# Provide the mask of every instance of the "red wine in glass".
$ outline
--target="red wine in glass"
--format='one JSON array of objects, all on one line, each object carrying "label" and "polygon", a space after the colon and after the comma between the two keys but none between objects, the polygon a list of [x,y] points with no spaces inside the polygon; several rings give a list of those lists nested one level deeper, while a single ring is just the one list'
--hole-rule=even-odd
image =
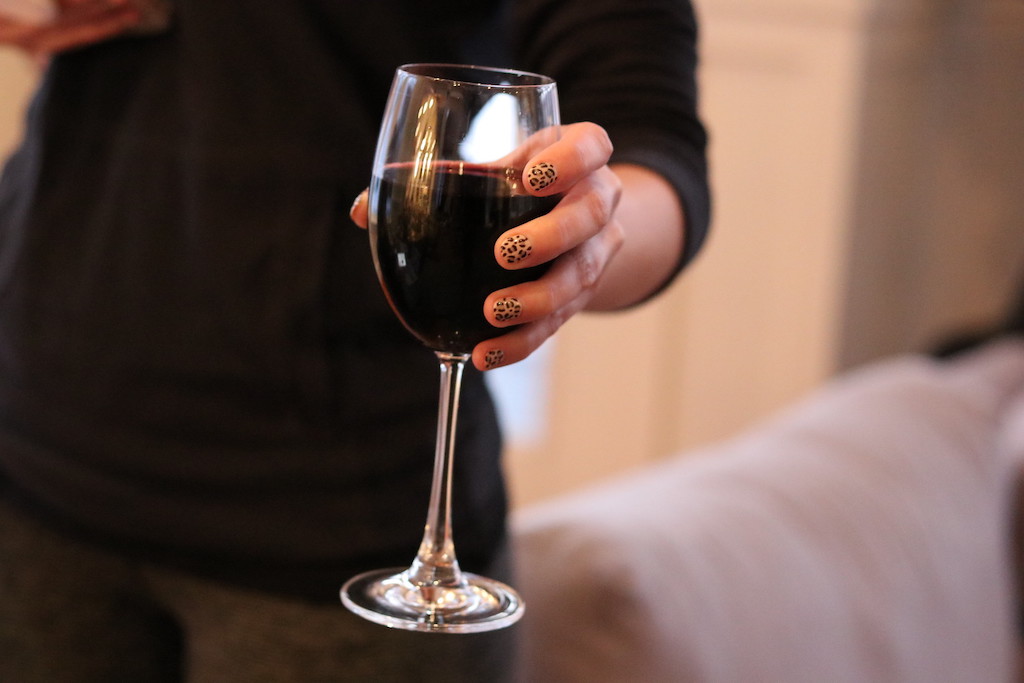
[{"label": "red wine in glass", "polygon": [[494,258],[494,243],[503,233],[551,210],[558,197],[534,197],[521,190],[519,171],[509,168],[466,163],[433,162],[434,167],[427,173],[413,163],[396,163],[384,167],[382,176],[373,178],[373,191],[376,196],[376,230],[372,246],[382,282],[392,308],[407,328],[430,349],[469,354],[477,343],[502,333],[484,318],[483,302],[491,292],[523,282],[540,278],[547,265],[515,270],[504,269]]}]

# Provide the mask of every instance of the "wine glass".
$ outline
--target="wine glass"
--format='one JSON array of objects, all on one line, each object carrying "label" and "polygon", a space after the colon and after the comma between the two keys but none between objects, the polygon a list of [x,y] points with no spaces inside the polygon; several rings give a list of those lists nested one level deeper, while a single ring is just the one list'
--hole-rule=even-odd
[{"label": "wine glass", "polygon": [[551,78],[526,72],[461,65],[415,64],[402,66],[395,73],[378,141],[369,193],[369,233],[375,268],[389,303],[400,320],[439,359],[441,379],[434,473],[423,539],[411,567],[372,571],[350,579],[341,589],[342,602],[355,613],[374,622],[408,630],[457,633],[481,632],[509,626],[521,617],[524,603],[514,590],[501,582],[462,571],[456,558],[451,529],[451,489],[456,420],[463,369],[476,343],[503,333],[488,323],[482,310],[485,298],[496,290],[539,277],[544,267],[508,270],[500,266],[493,255],[497,238],[507,231],[550,210],[558,199],[533,197],[522,187],[523,165],[538,150],[556,141],[560,132],[556,85]]}]

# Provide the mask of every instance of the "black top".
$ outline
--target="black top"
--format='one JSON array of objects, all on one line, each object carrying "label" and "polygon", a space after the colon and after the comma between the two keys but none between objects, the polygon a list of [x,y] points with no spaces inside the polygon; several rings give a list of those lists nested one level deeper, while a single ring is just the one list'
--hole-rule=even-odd
[{"label": "black top", "polygon": [[[335,0],[272,0],[243,4],[218,0],[177,0],[173,28],[162,35],[111,40],[55,59],[30,110],[25,144],[9,161],[0,184],[0,494],[72,533],[143,557],[241,584],[334,602],[339,582],[356,570],[409,563],[421,536],[431,473],[437,394],[435,357],[398,325],[376,283],[365,235],[346,216],[352,200],[367,184],[374,142],[393,70],[406,61],[452,61],[506,65],[549,74],[558,80],[564,121],[593,120],[609,129],[619,160],[644,164],[664,173],[680,193],[689,222],[684,262],[696,252],[709,221],[703,131],[695,113],[695,25],[688,2],[664,0],[516,0],[509,10],[485,0],[339,2]],[[467,371],[453,502],[460,560],[469,571],[487,559],[503,538],[505,506],[496,420],[479,372]]]}]

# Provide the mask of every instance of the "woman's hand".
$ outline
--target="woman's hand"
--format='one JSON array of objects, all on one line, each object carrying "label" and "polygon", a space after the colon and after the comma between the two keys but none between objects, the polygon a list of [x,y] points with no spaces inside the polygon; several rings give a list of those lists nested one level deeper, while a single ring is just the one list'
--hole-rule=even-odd
[{"label": "woman's hand", "polygon": [[55,13],[51,19],[42,23],[33,22],[0,13],[0,45],[10,45],[21,49],[37,60],[44,61],[56,53],[102,41],[120,34],[136,25],[140,20],[140,12],[132,0],[56,0]]},{"label": "woman's hand", "polygon": [[559,140],[535,154],[524,166],[523,180],[525,189],[536,196],[563,195],[558,205],[549,213],[510,230],[498,238],[495,245],[495,258],[503,268],[520,269],[551,262],[549,269],[540,279],[493,292],[484,302],[484,315],[497,329],[515,327],[506,334],[480,343],[473,351],[473,362],[479,369],[489,369],[517,362],[527,357],[574,315],[587,307],[595,296],[607,267],[624,242],[623,229],[615,217],[622,190],[620,179],[607,165],[613,146],[603,128],[591,123],[578,123],[564,126]]},{"label": "woman's hand", "polygon": [[[612,146],[603,128],[591,123],[563,125],[561,139],[536,153],[524,166],[523,183],[530,193],[538,196],[563,195],[553,211],[506,232],[495,242],[494,257],[503,268],[520,269],[551,262],[550,268],[541,278],[491,293],[483,303],[483,313],[499,335],[477,345],[472,356],[475,367],[485,370],[508,365],[526,358],[575,314],[585,309],[613,309],[638,301],[667,279],[678,260],[682,244],[682,213],[674,193],[660,175],[639,166],[608,167]],[[359,226],[367,227],[365,192],[357,198],[350,215]],[[503,328],[515,328],[501,336]]]}]

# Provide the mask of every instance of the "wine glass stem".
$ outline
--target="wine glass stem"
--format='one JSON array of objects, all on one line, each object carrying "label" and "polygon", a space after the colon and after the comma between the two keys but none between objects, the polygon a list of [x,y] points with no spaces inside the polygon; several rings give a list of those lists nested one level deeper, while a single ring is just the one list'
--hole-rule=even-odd
[{"label": "wine glass stem", "polygon": [[418,585],[458,586],[464,582],[455,554],[451,523],[451,489],[457,418],[463,371],[470,355],[436,352],[440,365],[440,382],[438,420],[435,449],[435,460],[428,513],[423,536],[416,558],[408,572],[410,580]]}]

